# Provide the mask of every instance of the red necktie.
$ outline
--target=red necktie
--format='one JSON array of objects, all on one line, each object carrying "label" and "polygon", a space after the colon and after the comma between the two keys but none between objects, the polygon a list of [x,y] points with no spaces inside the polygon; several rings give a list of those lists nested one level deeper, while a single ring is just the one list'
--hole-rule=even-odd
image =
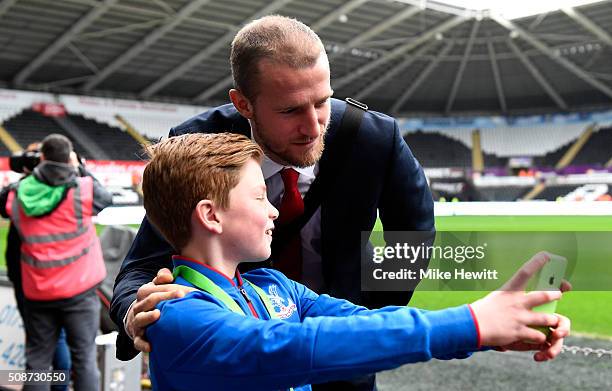
[{"label": "red necktie", "polygon": [[[299,176],[298,172],[291,168],[286,168],[280,171],[284,186],[284,191],[279,210],[279,217],[275,222],[280,229],[289,224],[302,215],[304,211],[304,203],[297,185]],[[287,241],[278,255],[274,266],[288,277],[294,280],[300,280],[302,272],[302,251],[300,231],[286,239]]]}]

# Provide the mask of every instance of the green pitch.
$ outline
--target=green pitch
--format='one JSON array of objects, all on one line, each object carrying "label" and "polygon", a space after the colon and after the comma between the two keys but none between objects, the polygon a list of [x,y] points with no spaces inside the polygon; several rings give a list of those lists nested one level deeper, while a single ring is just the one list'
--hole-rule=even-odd
[{"label": "green pitch", "polygon": [[[572,232],[581,231],[591,231],[610,232],[610,238],[612,242],[612,216],[445,216],[436,218],[436,226],[439,231],[564,231]],[[558,306],[558,311],[569,317],[572,321],[573,332],[612,338],[612,312],[609,307],[612,302],[612,292],[586,291],[566,293]],[[417,290],[409,305],[427,309],[437,309],[471,302],[484,295],[484,292],[467,292],[459,291],[449,292],[421,291]],[[0,227],[0,269],[4,269],[5,262],[4,257],[6,242],[7,226],[5,220]],[[376,229],[382,230],[381,223],[377,222]],[[103,227],[98,227],[99,234]]]}]

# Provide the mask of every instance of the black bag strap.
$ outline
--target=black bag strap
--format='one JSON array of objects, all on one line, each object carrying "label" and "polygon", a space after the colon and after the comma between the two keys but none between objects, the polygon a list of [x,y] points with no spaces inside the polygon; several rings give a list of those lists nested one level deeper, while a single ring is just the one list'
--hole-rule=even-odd
[{"label": "black bag strap", "polygon": [[333,180],[335,171],[339,170],[341,164],[347,161],[347,157],[368,106],[351,98],[345,98],[347,105],[340,124],[338,128],[336,136],[332,144],[325,147],[330,149],[327,156],[333,156],[333,161],[336,165],[331,165],[328,159],[320,161],[319,168],[319,172],[304,197],[304,213],[298,218],[289,224],[274,230],[273,255],[284,246],[288,239],[301,230],[312,217],[322,202],[324,184],[329,180]]}]

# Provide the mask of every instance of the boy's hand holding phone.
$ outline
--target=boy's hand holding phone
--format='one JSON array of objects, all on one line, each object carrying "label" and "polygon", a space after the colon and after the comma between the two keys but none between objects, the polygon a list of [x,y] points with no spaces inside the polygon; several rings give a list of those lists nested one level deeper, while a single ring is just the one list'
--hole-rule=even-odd
[{"label": "boy's hand holding phone", "polygon": [[[570,290],[571,286],[565,281],[560,284],[560,290],[536,291],[525,293],[528,281],[550,261],[552,256],[544,252],[540,252],[523,265],[511,279],[500,290],[492,292],[483,298],[471,304],[479,326],[481,345],[516,350],[537,350],[534,356],[535,361],[544,361],[554,358],[561,350],[563,338],[570,334],[570,320],[562,315],[546,313],[535,312],[534,308],[561,298],[562,292]],[[548,339],[544,333],[529,326],[549,328],[553,329]]]}]

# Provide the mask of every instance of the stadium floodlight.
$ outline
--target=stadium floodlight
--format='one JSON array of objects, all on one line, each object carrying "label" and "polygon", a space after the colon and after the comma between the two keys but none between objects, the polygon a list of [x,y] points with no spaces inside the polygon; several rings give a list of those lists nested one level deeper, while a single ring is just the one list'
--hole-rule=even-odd
[{"label": "stadium floodlight", "polygon": [[555,11],[563,8],[576,7],[597,2],[602,0],[540,0],[536,1],[530,0],[516,0],[512,1],[502,0],[440,0],[436,1],[424,0],[400,0],[400,2],[453,13],[460,13],[464,15],[465,10],[476,11],[476,15],[482,14],[495,13],[509,20]]}]

